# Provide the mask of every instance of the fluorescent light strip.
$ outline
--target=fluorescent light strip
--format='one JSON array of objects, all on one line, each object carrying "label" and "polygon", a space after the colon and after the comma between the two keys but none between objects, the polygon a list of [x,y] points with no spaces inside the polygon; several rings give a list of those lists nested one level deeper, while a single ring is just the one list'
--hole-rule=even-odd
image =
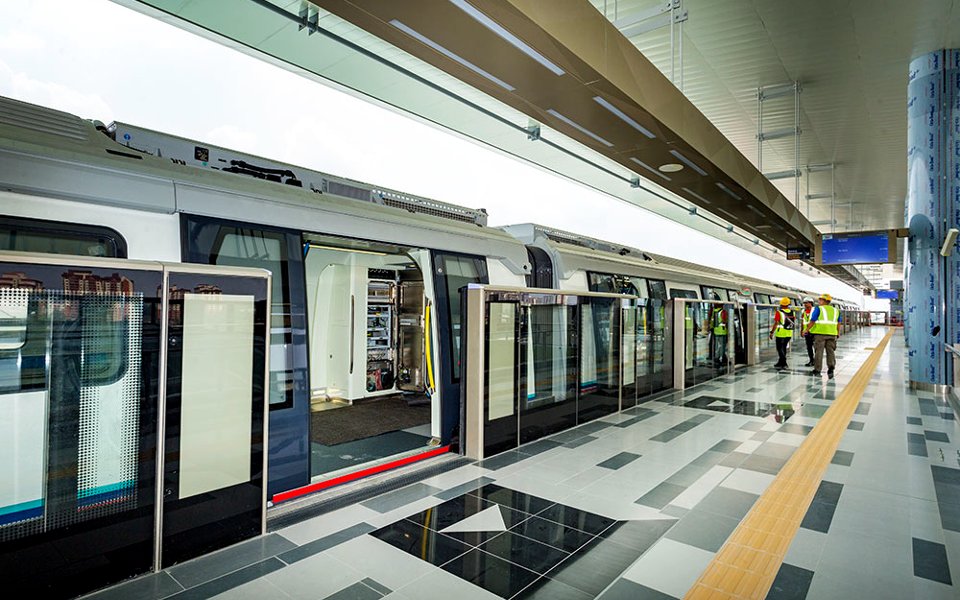
[{"label": "fluorescent light strip", "polygon": [[450,0],[450,2],[465,12],[471,17],[516,48],[558,76],[564,75],[565,71],[527,44],[518,38],[492,19],[468,3],[463,0]]},{"label": "fluorescent light strip", "polygon": [[613,144],[605,139],[597,135],[561,114],[553,109],[548,109],[547,112],[551,115],[569,125],[608,147],[613,147]]},{"label": "fluorescent light strip", "polygon": [[702,176],[706,176],[707,174],[704,170],[694,163],[687,158],[679,152],[675,150],[671,150],[670,154],[674,156],[679,160],[691,168],[695,171]]},{"label": "fluorescent light strip", "polygon": [[668,181],[672,181],[672,179],[658,170],[645,163],[634,157],[630,157],[630,160],[634,162],[654,174]]},{"label": "fluorescent light strip", "polygon": [[491,74],[428,38],[399,21],[395,19],[390,21],[390,24],[417,40],[460,64],[508,91],[515,91],[514,87]]},{"label": "fluorescent light strip", "polygon": [[716,210],[722,213],[728,217],[728,220],[732,221],[736,221],[737,217],[731,213],[723,209],[718,207]]},{"label": "fluorescent light strip", "polygon": [[704,202],[707,204],[711,204],[713,203],[702,196],[691,190],[689,188],[683,187],[682,190]]},{"label": "fluorescent light strip", "polygon": [[596,95],[593,100],[635,129],[650,139],[654,139],[657,137],[654,134],[617,108],[604,99]]},{"label": "fluorescent light strip", "polygon": [[738,200],[742,200],[742,198],[734,192],[728,187],[724,184],[720,182],[715,183],[720,189],[733,198]]},{"label": "fluorescent light strip", "polygon": [[746,205],[747,209],[753,212],[762,217],[765,217],[765,214],[761,211],[753,206],[749,204]]}]

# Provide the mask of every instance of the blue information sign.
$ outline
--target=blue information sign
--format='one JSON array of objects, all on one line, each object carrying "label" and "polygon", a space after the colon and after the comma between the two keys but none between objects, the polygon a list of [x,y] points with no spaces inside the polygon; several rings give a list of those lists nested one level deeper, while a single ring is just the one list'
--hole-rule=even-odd
[{"label": "blue information sign", "polygon": [[894,300],[898,299],[899,295],[899,290],[877,290],[876,297],[879,299],[889,299]]},{"label": "blue information sign", "polygon": [[856,264],[885,263],[890,262],[889,251],[889,233],[884,231],[852,234],[822,235],[821,254],[821,263],[825,265],[838,264]]}]

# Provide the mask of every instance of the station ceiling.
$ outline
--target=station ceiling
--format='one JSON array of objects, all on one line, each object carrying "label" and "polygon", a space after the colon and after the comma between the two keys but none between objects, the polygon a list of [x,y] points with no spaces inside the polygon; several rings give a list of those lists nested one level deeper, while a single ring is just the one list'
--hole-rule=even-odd
[{"label": "station ceiling", "polygon": [[[384,0],[241,0],[116,0],[292,70],[442,126],[730,242],[778,260],[787,246],[813,242],[825,208],[814,201],[808,218],[804,201],[795,206],[793,180],[770,183],[756,168],[756,87],[797,79],[803,84],[800,164],[836,163],[837,198],[852,201],[853,218],[837,209],[838,229],[865,229],[901,226],[905,188],[905,109],[906,66],[912,54],[950,41],[958,13],[951,2],[926,2],[926,16],[913,19],[915,34],[901,33],[886,5],[905,13],[898,3],[848,2],[791,3],[786,1],[686,0],[689,17],[684,25],[684,97],[660,71],[667,71],[670,49],[665,29],[627,38],[610,22],[663,1],[539,0],[392,2]],[[764,144],[764,171],[793,167],[793,142]],[[862,275],[848,268],[823,269],[852,285],[866,285]],[[767,105],[763,128],[776,127],[787,113]],[[541,61],[497,32],[497,25],[516,33]],[[683,164],[685,170],[667,175],[657,168],[665,164]],[[895,52],[876,39],[896,35]],[[823,172],[817,172],[805,194],[822,184]],[[870,51],[876,59],[859,56]]]}]

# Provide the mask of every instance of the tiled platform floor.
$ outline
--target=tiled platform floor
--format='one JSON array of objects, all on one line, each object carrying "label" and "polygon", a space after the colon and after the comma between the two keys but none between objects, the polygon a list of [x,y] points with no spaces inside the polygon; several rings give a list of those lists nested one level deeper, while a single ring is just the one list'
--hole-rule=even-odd
[{"label": "tiled platform floor", "polygon": [[[878,328],[841,337],[836,379],[813,379],[800,369],[778,373],[767,366],[754,367],[577,428],[477,464],[468,465],[347,508],[306,521],[255,540],[97,594],[96,598],[276,598],[421,600],[435,598],[665,599],[683,596],[886,331]],[[960,427],[948,405],[931,394],[908,390],[903,339],[898,332],[885,352],[780,569],[769,598],[960,599],[960,462]]]}]

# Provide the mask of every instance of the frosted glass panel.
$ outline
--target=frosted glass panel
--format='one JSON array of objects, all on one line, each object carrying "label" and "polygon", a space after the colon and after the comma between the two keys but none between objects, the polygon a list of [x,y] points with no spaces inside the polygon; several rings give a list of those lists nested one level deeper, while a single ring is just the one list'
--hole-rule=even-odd
[{"label": "frosted glass panel", "polygon": [[180,446],[180,476],[179,499],[250,481],[251,475],[252,380],[254,313],[254,297],[246,295],[196,294],[186,293],[184,298],[181,431]]},{"label": "frosted glass panel", "polygon": [[516,305],[507,303],[490,303],[489,308],[489,421],[512,415],[514,411],[515,385],[515,376],[514,367],[515,363],[516,323]]}]

